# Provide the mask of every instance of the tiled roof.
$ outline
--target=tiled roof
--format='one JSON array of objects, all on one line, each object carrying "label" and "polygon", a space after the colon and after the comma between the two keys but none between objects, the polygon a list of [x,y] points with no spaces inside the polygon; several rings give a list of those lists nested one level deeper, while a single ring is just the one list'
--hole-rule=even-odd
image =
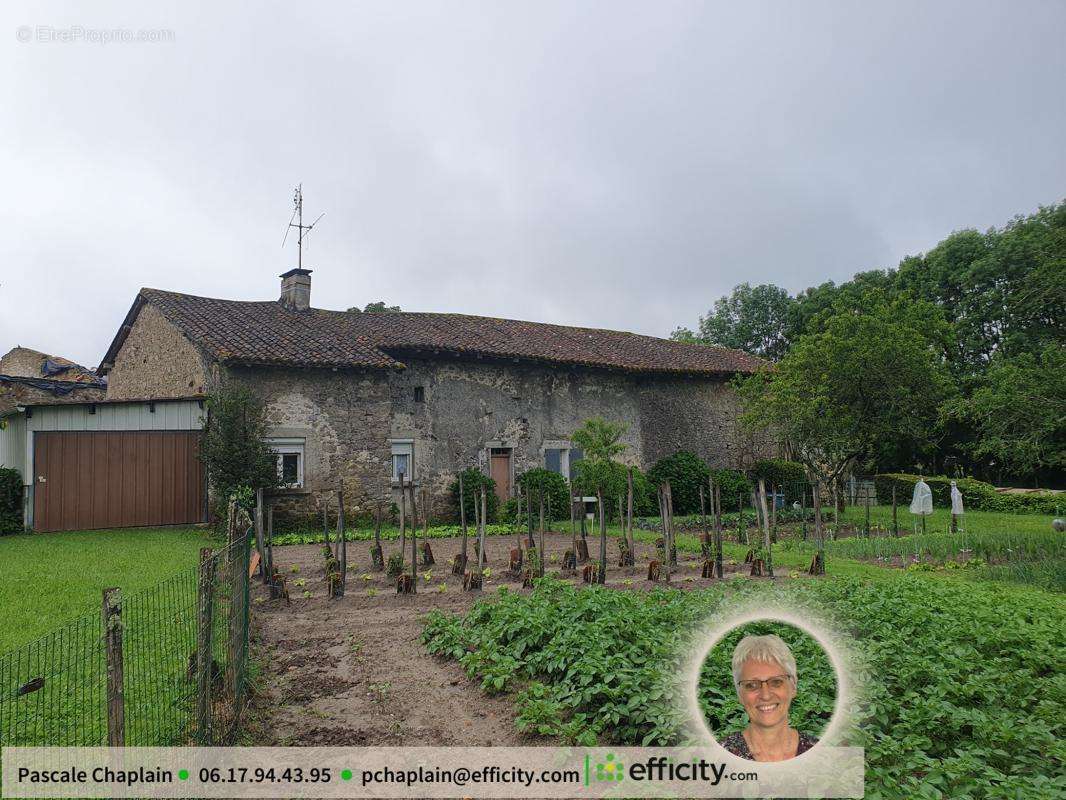
[{"label": "tiled roof", "polygon": [[[725,374],[756,371],[764,362],[742,351],[683,343],[631,333],[447,313],[400,312],[392,313],[357,313],[312,309],[297,312],[276,301],[254,302],[212,299],[152,289],[141,289],[138,302],[150,302],[191,339],[220,361],[232,363],[293,366],[402,368],[404,353],[421,352],[528,360],[638,372],[658,372],[688,374]],[[122,342],[117,338],[104,362],[112,360]]]}]

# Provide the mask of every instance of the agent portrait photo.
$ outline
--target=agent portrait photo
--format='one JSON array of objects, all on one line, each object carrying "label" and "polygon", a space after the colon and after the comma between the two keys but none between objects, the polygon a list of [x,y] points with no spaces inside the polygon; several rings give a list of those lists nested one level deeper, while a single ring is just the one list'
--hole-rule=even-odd
[{"label": "agent portrait photo", "polygon": [[797,695],[797,669],[795,660],[789,646],[777,635],[769,634],[760,636],[750,635],[743,637],[735,648],[732,659],[733,680],[740,702],[747,713],[748,723],[745,728],[724,738],[720,743],[729,752],[742,758],[757,761],[781,761],[793,758],[812,748],[819,741],[809,734],[792,728],[789,723],[789,713],[792,701]]}]

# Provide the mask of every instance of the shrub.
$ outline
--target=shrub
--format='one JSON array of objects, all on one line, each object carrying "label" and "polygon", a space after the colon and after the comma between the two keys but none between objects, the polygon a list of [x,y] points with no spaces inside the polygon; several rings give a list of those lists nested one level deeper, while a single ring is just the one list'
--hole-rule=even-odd
[{"label": "shrub", "polygon": [[[624,503],[627,491],[627,466],[614,462],[596,465],[585,461],[578,461],[574,466],[574,473],[571,485],[575,496],[595,496],[597,480],[602,481],[607,515],[610,520],[617,516],[618,499],[622,498]],[[659,511],[656,488],[645,473],[634,466],[633,471],[634,517],[658,516]]]},{"label": "shrub", "polygon": [[[1015,495],[996,492],[992,485],[972,478],[955,479],[944,476],[925,476],[924,479],[932,491],[934,506],[950,507],[950,481],[955,480],[963,497],[965,507],[969,509],[1005,513],[1017,513],[1054,514],[1066,506],[1066,500],[1061,496],[1048,494]],[[897,502],[901,505],[909,504],[919,476],[901,473],[875,475],[875,484],[879,503],[886,504],[891,502],[891,493],[894,485],[897,493]]]},{"label": "shrub", "polygon": [[[475,501],[480,487],[484,487],[487,495],[486,502],[487,523],[496,522],[498,511],[498,499],[495,492],[495,481],[475,467],[470,467],[460,473],[463,480],[463,491],[466,519],[468,526],[473,526],[475,521]],[[450,507],[456,521],[460,518],[459,495],[459,476],[449,484]]]},{"label": "shrub", "polygon": [[209,412],[200,443],[200,457],[206,468],[211,486],[219,503],[224,503],[229,496],[245,487],[273,488],[278,482],[276,457],[264,440],[267,434],[262,406],[249,389],[238,384],[228,384],[209,396],[207,403]]},{"label": "shrub", "polygon": [[699,494],[701,487],[707,487],[711,472],[707,464],[692,452],[683,450],[661,459],[648,471],[648,478],[655,487],[669,480],[673,501],[674,513],[680,515],[698,513],[700,509]]},{"label": "shrub", "polygon": [[750,495],[753,487],[750,479],[741,471],[730,469],[712,469],[711,475],[716,485],[720,486],[721,502],[723,511],[735,510],[738,496],[746,505],[750,500]]},{"label": "shrub", "polygon": [[[545,499],[545,513],[555,520],[569,519],[570,513],[569,506],[570,488],[565,478],[558,473],[542,468],[533,468],[519,475],[516,480],[518,485],[522,488],[524,497],[531,503],[531,510],[535,517],[539,512],[539,503],[540,493],[543,492]],[[524,507],[527,501],[523,500]]]},{"label": "shrub", "polygon": [[22,496],[23,490],[21,475],[16,469],[0,468],[0,534],[21,532],[23,528]]},{"label": "shrub", "polygon": [[790,504],[794,501],[799,500],[800,493],[807,482],[806,472],[802,464],[781,459],[764,459],[756,462],[751,472],[752,480],[756,483],[761,477],[766,483],[768,492],[770,485],[775,486],[785,494],[785,503]]}]

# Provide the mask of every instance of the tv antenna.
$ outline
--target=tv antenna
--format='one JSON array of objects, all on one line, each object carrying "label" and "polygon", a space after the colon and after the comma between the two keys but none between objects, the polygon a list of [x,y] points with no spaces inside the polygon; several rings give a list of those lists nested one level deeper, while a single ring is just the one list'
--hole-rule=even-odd
[{"label": "tv antenna", "polygon": [[[298,229],[298,268],[302,268],[302,253],[304,244],[304,238],[317,224],[325,214],[324,212],[309,225],[304,225],[302,221],[303,217],[303,207],[302,184],[298,184],[295,190],[294,197],[294,211],[286,230],[282,245],[284,247],[287,241],[287,237],[290,229],[294,228]],[[292,220],[296,220],[295,224]]]}]

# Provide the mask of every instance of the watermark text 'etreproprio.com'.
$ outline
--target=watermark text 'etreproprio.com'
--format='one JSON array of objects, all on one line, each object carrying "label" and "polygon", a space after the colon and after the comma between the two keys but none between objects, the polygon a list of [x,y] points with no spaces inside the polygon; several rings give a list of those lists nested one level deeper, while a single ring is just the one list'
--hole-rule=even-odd
[{"label": "watermark text 'etreproprio.com'", "polygon": [[175,31],[166,28],[143,29],[117,28],[97,28],[78,25],[66,26],[36,25],[21,25],[16,30],[16,38],[19,43],[64,44],[94,44],[98,45],[117,44],[173,43],[176,39]]}]

